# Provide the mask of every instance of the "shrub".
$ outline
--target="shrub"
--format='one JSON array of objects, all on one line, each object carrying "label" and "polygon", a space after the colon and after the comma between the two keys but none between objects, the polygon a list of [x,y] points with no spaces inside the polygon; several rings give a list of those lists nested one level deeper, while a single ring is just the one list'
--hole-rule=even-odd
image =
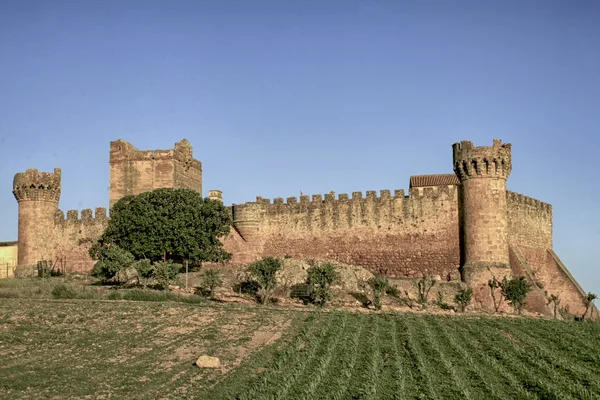
[{"label": "shrub", "polygon": [[370,286],[373,291],[374,297],[373,304],[377,310],[381,310],[381,299],[386,292],[386,289],[390,286],[387,278],[380,275],[375,275],[367,281],[368,285]]},{"label": "shrub", "polygon": [[593,304],[594,301],[597,297],[597,295],[593,293],[589,292],[588,292],[587,296],[584,298],[583,303],[585,310],[581,318],[582,322],[584,320],[588,312],[588,311]]},{"label": "shrub", "polygon": [[516,279],[506,280],[506,279],[502,282],[501,287],[502,294],[513,308],[517,311],[520,315],[525,304],[525,299],[528,293],[531,291],[532,285],[526,281],[524,277],[520,277]]},{"label": "shrub", "polygon": [[164,262],[160,261],[154,263],[153,268],[152,276],[157,282],[162,289],[167,290],[171,282],[175,280],[178,274],[182,268],[182,264],[175,263],[169,262]]},{"label": "shrub", "polygon": [[560,304],[560,298],[556,295],[553,294],[549,296],[547,300],[548,300],[547,305],[553,304],[553,311],[554,319],[558,318],[557,317],[558,311]]},{"label": "shrub", "polygon": [[464,312],[466,308],[470,303],[472,299],[473,293],[472,287],[467,289],[463,289],[459,290],[454,299],[457,304],[459,305],[461,312]]},{"label": "shrub", "polygon": [[426,306],[428,303],[428,299],[429,293],[431,289],[436,283],[435,279],[431,276],[424,276],[418,281],[417,281],[416,285],[418,292],[417,302],[422,306]]},{"label": "shrub", "polygon": [[216,269],[207,269],[204,273],[201,283],[201,288],[203,292],[207,293],[210,298],[214,298],[214,290],[219,287],[223,284],[223,280],[222,280],[220,271]]},{"label": "shrub", "polygon": [[143,259],[133,262],[132,267],[136,270],[138,277],[138,283],[142,283],[145,288],[147,285],[148,279],[152,278],[154,273],[154,267],[149,259]]},{"label": "shrub", "polygon": [[260,299],[262,304],[267,304],[269,301],[273,290],[277,283],[276,274],[282,267],[282,263],[280,259],[270,257],[266,257],[261,260],[249,265],[248,270],[260,285],[263,293]]},{"label": "shrub", "polygon": [[122,297],[121,293],[115,290],[112,291],[111,290],[108,296],[107,296],[109,300],[121,300],[122,298]]},{"label": "shrub", "polygon": [[101,245],[97,243],[90,250],[90,254],[94,259],[99,261],[94,265],[92,275],[101,279],[105,283],[114,278],[121,269],[130,267],[135,262],[133,255],[129,252],[115,245],[107,246]]},{"label": "shrub", "polygon": [[330,287],[340,276],[334,264],[330,263],[325,263],[323,264],[317,265],[310,267],[307,271],[308,274],[306,283],[310,286],[309,298],[310,302],[319,306],[323,306],[332,299]]},{"label": "shrub", "polygon": [[64,284],[60,284],[56,286],[55,286],[51,293],[54,298],[61,299],[71,299],[76,298],[77,295],[75,291],[71,287]]}]

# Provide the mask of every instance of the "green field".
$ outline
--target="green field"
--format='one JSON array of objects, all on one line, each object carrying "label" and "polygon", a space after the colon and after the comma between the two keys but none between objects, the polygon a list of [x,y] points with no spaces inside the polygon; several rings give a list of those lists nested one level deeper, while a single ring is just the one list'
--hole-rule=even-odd
[{"label": "green field", "polygon": [[[297,311],[283,308],[233,304],[80,300],[45,300],[1,299],[0,305],[0,399],[70,398],[113,399],[497,399],[600,399],[600,326],[596,323],[579,323],[529,319],[405,314]],[[222,369],[201,369],[193,364],[200,354],[216,356],[222,360]]]}]

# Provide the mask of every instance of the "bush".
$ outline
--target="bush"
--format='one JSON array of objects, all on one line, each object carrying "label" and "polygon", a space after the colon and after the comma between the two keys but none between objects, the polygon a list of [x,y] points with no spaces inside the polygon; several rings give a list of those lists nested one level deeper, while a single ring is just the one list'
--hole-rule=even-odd
[{"label": "bush", "polygon": [[92,275],[101,279],[105,283],[114,278],[121,269],[130,267],[135,262],[133,255],[127,251],[115,245],[106,246],[96,243],[90,250],[90,254],[94,259],[99,261],[94,265]]},{"label": "bush", "polygon": [[51,293],[54,298],[61,299],[72,299],[77,297],[77,295],[75,291],[71,287],[64,284],[60,284],[56,286],[55,286]]},{"label": "bush", "polygon": [[308,274],[306,282],[310,287],[309,296],[309,301],[312,303],[322,307],[329,301],[332,299],[330,287],[340,276],[334,264],[330,263],[325,263],[323,264],[317,265],[310,267],[307,271]]},{"label": "bush", "polygon": [[428,297],[431,289],[436,283],[435,279],[431,276],[424,276],[418,281],[417,281],[416,285],[418,292],[417,302],[423,307],[428,304]]},{"label": "bush", "polygon": [[152,278],[154,273],[154,267],[149,259],[143,259],[133,262],[132,267],[136,270],[138,277],[138,283],[142,283],[145,288],[147,285],[148,279]]},{"label": "bush", "polygon": [[203,292],[207,293],[210,298],[214,298],[214,290],[219,287],[223,284],[223,280],[222,280],[220,271],[216,269],[207,269],[204,274],[201,283],[201,288]]},{"label": "bush", "polygon": [[501,287],[502,294],[513,308],[517,311],[520,315],[525,304],[525,299],[528,293],[531,291],[532,285],[526,281],[524,277],[520,277],[516,279],[506,280],[506,279],[502,282]]},{"label": "bush", "polygon": [[389,283],[387,278],[380,275],[375,275],[367,281],[368,285],[370,286],[373,291],[374,297],[373,304],[377,310],[381,310],[381,299],[386,292],[389,286]]},{"label": "bush", "polygon": [[152,276],[157,282],[162,289],[166,290],[169,286],[176,278],[178,274],[181,270],[183,266],[177,263],[159,261],[154,263],[153,268]]},{"label": "bush", "polygon": [[109,295],[106,297],[110,300],[121,300],[122,298],[122,297],[121,293],[115,290],[111,291],[110,291]]},{"label": "bush", "polygon": [[269,301],[273,290],[277,283],[276,274],[282,267],[282,263],[280,259],[270,257],[266,257],[261,260],[249,265],[248,270],[260,285],[263,292],[260,299],[262,304],[267,304]]},{"label": "bush", "polygon": [[583,303],[585,310],[581,318],[582,322],[584,320],[588,312],[588,311],[592,306],[594,301],[597,297],[597,295],[593,293],[589,292],[588,292],[587,296],[584,298]]},{"label": "bush", "polygon": [[454,299],[457,304],[459,305],[461,313],[462,312],[464,312],[466,308],[470,303],[472,299],[473,293],[472,287],[467,289],[462,289],[456,294]]}]

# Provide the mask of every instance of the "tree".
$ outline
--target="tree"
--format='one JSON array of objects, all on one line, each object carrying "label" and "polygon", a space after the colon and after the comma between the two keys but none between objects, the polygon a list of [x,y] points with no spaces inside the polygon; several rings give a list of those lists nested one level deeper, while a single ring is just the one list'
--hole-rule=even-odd
[{"label": "tree", "polygon": [[229,233],[233,218],[221,202],[202,197],[198,192],[188,189],[158,189],[135,196],[127,196],[119,200],[112,208],[108,226],[98,242],[101,246],[116,245],[128,251],[137,259],[148,259],[154,262],[162,260],[165,256],[169,259],[218,262],[230,259],[231,254],[225,252],[219,238]]},{"label": "tree", "polygon": [[416,284],[417,289],[418,293],[417,301],[422,307],[426,307],[428,303],[428,299],[429,293],[432,288],[436,284],[436,280],[431,276],[423,276]]},{"label": "tree", "polygon": [[531,290],[532,286],[531,284],[527,282],[523,276],[516,279],[507,280],[503,280],[501,287],[502,294],[513,308],[514,308],[520,315],[525,304],[525,299],[527,295]]},{"label": "tree", "polygon": [[460,307],[461,312],[464,312],[466,308],[470,303],[472,299],[473,291],[472,287],[467,289],[461,289],[455,296],[455,301]]},{"label": "tree", "polygon": [[280,259],[270,257],[266,257],[261,260],[249,265],[248,270],[261,286],[263,293],[261,300],[262,304],[268,304],[273,290],[277,283],[276,273],[282,268],[282,263]]},{"label": "tree", "polygon": [[310,287],[309,301],[322,307],[332,298],[330,287],[335,280],[339,279],[339,275],[334,264],[330,263],[325,263],[310,267],[307,271],[308,274],[306,282]]},{"label": "tree", "polygon": [[497,313],[504,299],[503,295],[502,290],[500,290],[500,295],[498,299],[496,297],[496,290],[502,288],[502,286],[508,280],[505,276],[502,281],[498,281],[495,276],[493,279],[489,280],[488,283],[493,301],[494,307],[494,311]]},{"label": "tree", "polygon": [[587,296],[584,298],[583,303],[585,310],[581,318],[582,322],[584,320],[588,312],[588,311],[593,304],[593,302],[597,297],[597,295],[593,293],[589,292],[588,292]]},{"label": "tree", "polygon": [[554,319],[556,319],[560,303],[560,299],[557,295],[553,294],[552,294],[546,299],[548,300],[547,305],[553,304],[553,309]]}]

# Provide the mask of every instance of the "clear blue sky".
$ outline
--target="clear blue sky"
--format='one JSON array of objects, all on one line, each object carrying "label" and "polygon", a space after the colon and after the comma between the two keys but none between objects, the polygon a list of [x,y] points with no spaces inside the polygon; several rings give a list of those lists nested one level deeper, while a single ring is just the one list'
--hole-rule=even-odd
[{"label": "clear blue sky", "polygon": [[57,1],[3,0],[0,5],[0,240],[17,240],[17,204],[11,192],[13,175],[30,167],[50,172],[55,166],[63,169],[62,210],[108,206],[109,142],[121,137],[141,149],[167,149],[183,137],[193,144],[195,156],[203,162],[204,189],[221,189],[226,204],[253,201],[257,195],[273,198],[318,193],[407,188],[410,174],[452,173],[451,143],[471,139],[478,145],[490,145],[496,137],[513,144],[513,172],[507,187],[554,205],[554,248],[584,288],[600,294],[600,186],[598,180],[600,137],[600,3],[589,1],[406,1],[394,0],[244,1],[67,0]]}]

